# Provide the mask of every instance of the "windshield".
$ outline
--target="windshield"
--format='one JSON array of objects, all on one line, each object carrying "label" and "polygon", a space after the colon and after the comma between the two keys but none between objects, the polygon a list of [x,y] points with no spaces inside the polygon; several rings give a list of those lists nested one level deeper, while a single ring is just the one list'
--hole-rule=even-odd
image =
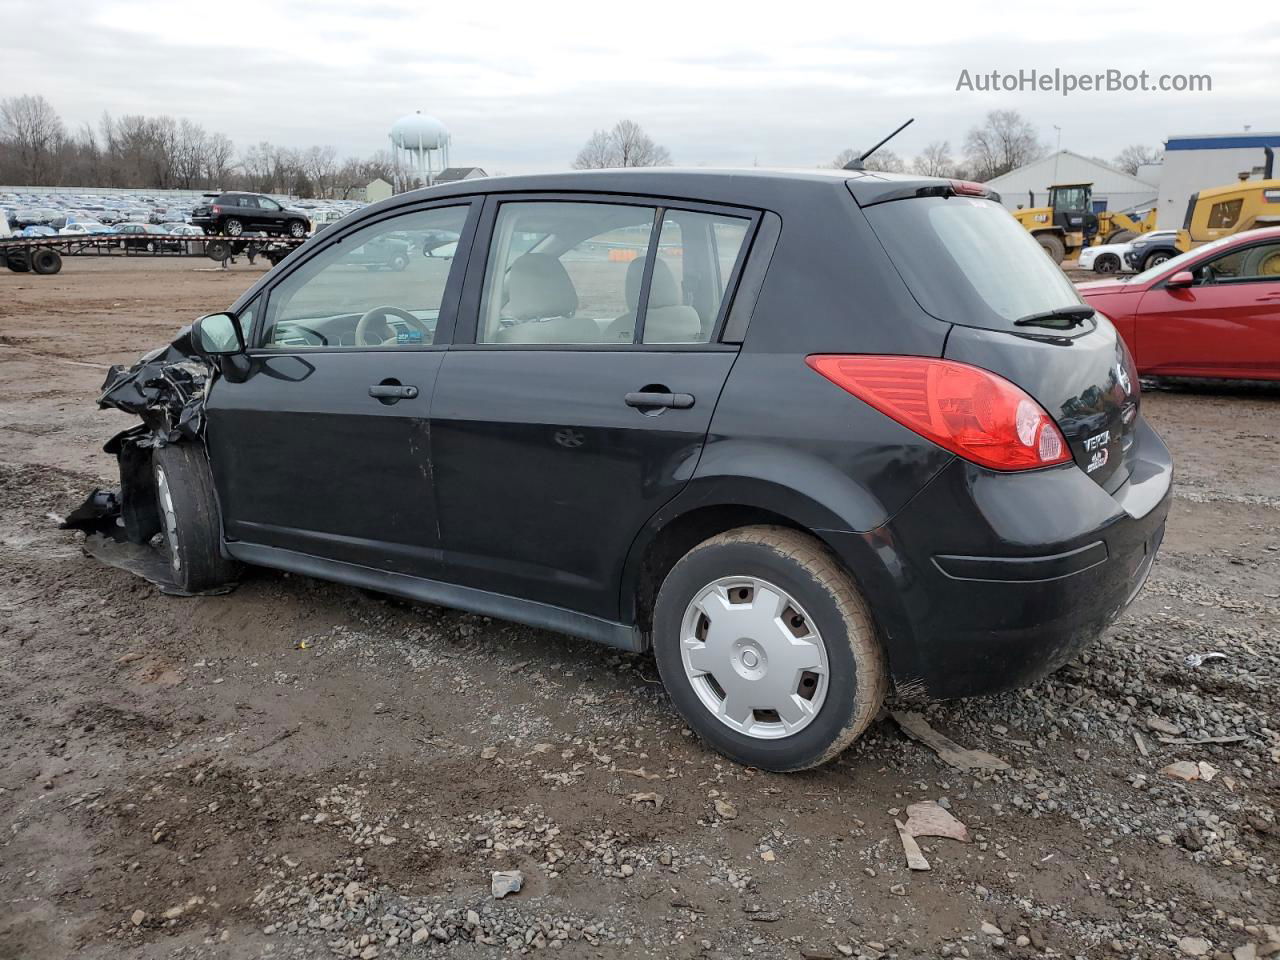
[{"label": "windshield", "polygon": [[925,311],[944,321],[993,329],[1008,329],[1020,318],[1082,303],[1072,284],[1036,240],[1002,206],[990,200],[967,197],[924,197],[878,203],[865,209],[870,223],[914,297]]},{"label": "windshield", "polygon": [[1236,236],[1227,236],[1202,245],[1156,265],[1132,277],[1128,282],[1139,283],[1150,281],[1161,275],[1177,272],[1196,259],[1203,253],[1229,245]]}]

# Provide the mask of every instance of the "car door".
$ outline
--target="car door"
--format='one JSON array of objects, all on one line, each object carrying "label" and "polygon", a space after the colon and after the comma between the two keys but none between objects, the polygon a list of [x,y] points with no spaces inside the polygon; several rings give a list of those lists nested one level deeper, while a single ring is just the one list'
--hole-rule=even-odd
[{"label": "car door", "polygon": [[280,204],[268,197],[259,197],[254,198],[260,209],[258,216],[262,231],[276,232],[282,230],[284,218],[284,209]]},{"label": "car door", "polygon": [[1234,378],[1280,378],[1280,240],[1271,239],[1207,257],[1190,268],[1196,280],[1191,287],[1170,287],[1162,281],[1145,292],[1135,321],[1140,368],[1153,374]]},{"label": "car door", "polygon": [[459,250],[468,251],[478,207],[466,198],[413,206],[344,228],[278,279],[249,305],[241,323],[252,330],[246,364],[214,382],[207,405],[207,443],[228,539],[421,577],[440,574],[438,530],[431,483],[429,408],[444,349],[452,329],[463,276],[463,260],[416,258],[405,270],[394,273],[371,270],[349,252],[389,232],[413,236],[443,229],[459,236]]},{"label": "car door", "polygon": [[527,196],[488,200],[461,307],[457,341],[445,357],[432,408],[433,463],[438,515],[448,577],[460,584],[616,620],[618,616],[618,584],[628,548],[643,524],[690,480],[699,457],[719,394],[736,356],[736,347],[716,342],[720,323],[756,213],[608,198]]}]

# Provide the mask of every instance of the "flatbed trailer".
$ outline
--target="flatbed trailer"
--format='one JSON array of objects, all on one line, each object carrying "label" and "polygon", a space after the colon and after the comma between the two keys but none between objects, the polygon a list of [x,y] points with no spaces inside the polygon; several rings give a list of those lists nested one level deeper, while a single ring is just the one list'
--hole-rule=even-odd
[{"label": "flatbed trailer", "polygon": [[0,262],[12,271],[51,275],[60,272],[64,256],[124,256],[128,257],[181,256],[201,256],[220,261],[231,255],[238,255],[251,244],[256,246],[256,255],[265,256],[273,265],[306,240],[271,236],[245,236],[234,238],[219,235],[193,236],[174,234],[119,235],[106,234],[73,236],[19,237],[0,239]]}]

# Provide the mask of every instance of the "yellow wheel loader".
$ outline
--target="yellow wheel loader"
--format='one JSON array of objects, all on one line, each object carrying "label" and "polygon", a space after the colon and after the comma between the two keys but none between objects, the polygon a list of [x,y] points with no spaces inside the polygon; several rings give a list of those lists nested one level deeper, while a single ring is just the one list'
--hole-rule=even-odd
[{"label": "yellow wheel loader", "polygon": [[1265,161],[1262,180],[1250,180],[1245,172],[1237,183],[1201,191],[1192,195],[1189,200],[1183,226],[1175,242],[1178,250],[1185,252],[1201,244],[1240,232],[1263,227],[1280,226],[1280,179],[1274,178],[1274,151],[1269,147],[1264,149]]},{"label": "yellow wheel loader", "polygon": [[1092,210],[1092,183],[1056,184],[1049,188],[1049,205],[1034,207],[1034,194],[1030,194],[1032,205],[1014,211],[1013,215],[1030,232],[1056,263],[1075,258],[1083,247],[1093,244],[1099,236],[1102,243],[1121,243],[1155,228],[1156,212],[1154,206],[1140,219],[1125,213],[1106,211],[1096,214]]}]

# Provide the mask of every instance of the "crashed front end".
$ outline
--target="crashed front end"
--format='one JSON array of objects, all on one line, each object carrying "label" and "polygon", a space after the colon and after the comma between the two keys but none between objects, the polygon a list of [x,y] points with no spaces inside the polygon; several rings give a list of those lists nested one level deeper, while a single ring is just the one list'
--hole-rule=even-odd
[{"label": "crashed front end", "polygon": [[120,477],[119,491],[95,489],[80,507],[67,516],[60,528],[82,530],[86,533],[85,550],[102,561],[142,576],[171,593],[183,593],[173,582],[163,550],[154,543],[163,531],[152,460],[154,449],[177,443],[202,443],[207,394],[217,370],[197,354],[191,342],[191,327],[184,328],[169,346],[148,353],[129,369],[115,364],[109,370],[98,400],[99,409],[113,408],[137,415],[143,422],[112,437],[102,449],[117,458]]}]

